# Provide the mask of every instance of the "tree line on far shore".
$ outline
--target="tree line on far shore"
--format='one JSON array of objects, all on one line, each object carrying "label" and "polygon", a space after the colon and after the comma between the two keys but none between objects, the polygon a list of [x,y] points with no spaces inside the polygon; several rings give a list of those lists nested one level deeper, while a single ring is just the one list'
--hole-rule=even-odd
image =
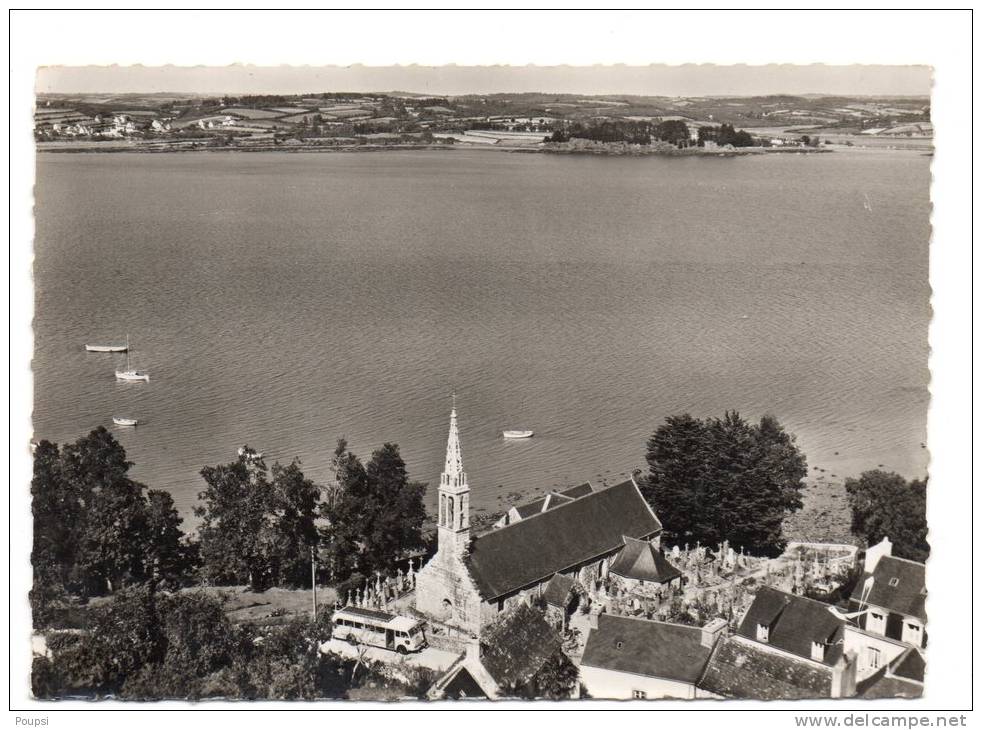
[{"label": "tree line on far shore", "polygon": [[610,143],[620,142],[630,144],[649,145],[655,142],[664,142],[680,147],[705,146],[708,141],[722,146],[745,147],[767,145],[769,141],[758,139],[745,130],[736,131],[732,124],[700,125],[695,141],[691,137],[688,125],[682,120],[675,119],[658,122],[635,120],[603,120],[584,123],[576,122],[557,128],[547,140],[551,142],[567,142],[574,138]]}]

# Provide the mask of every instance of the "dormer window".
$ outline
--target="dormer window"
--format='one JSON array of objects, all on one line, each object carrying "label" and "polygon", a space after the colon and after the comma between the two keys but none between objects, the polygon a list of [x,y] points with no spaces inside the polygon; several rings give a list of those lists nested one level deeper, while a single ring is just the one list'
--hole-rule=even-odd
[{"label": "dormer window", "polygon": [[922,645],[922,628],[920,624],[912,621],[905,621],[903,626],[902,639],[903,642],[917,646]]},{"label": "dormer window", "polygon": [[884,614],[877,611],[869,611],[866,623],[866,630],[872,633],[883,635],[885,634],[886,626],[886,618]]},{"label": "dormer window", "polygon": [[762,624],[757,624],[757,640],[766,644],[769,640],[769,626]]},{"label": "dormer window", "polygon": [[824,643],[816,641],[811,641],[811,659],[818,662],[824,662],[825,658],[825,653],[826,647]]}]

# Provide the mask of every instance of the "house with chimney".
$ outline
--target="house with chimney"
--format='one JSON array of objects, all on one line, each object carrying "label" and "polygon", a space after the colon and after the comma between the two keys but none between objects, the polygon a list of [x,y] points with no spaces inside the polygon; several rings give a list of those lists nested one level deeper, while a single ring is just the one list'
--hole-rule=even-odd
[{"label": "house with chimney", "polygon": [[758,699],[790,699],[851,697],[856,694],[856,656],[846,648],[844,637],[846,621],[830,604],[764,586],[759,589],[735,634],[718,642],[697,687],[705,692],[720,697]]},{"label": "house with chimney", "polygon": [[458,634],[477,635],[501,613],[524,602],[541,598],[550,580],[556,575],[567,576],[588,589],[607,576],[612,564],[632,539],[659,549],[662,526],[633,479],[608,487],[581,489],[531,513],[520,510],[519,518],[479,536],[471,535],[469,516],[470,487],[463,467],[456,407],[451,412],[445,464],[438,487],[438,549],[416,576],[415,608],[436,624],[456,628]]},{"label": "house with chimney", "polygon": [[[916,682],[918,676],[923,680],[923,652],[927,642],[925,605],[926,595],[924,564],[892,556],[892,544],[886,536],[881,542],[867,549],[862,574],[850,598],[849,624],[846,628],[844,639],[848,649],[855,652],[858,658],[858,679],[862,682],[876,675],[881,677],[898,669],[902,671],[901,678]],[[915,651],[921,659],[910,658],[910,650]],[[919,666],[921,670],[911,673],[911,669]]]},{"label": "house with chimney", "polygon": [[580,681],[591,698],[640,700],[668,698],[689,699],[713,696],[699,688],[698,684],[715,646],[725,633],[726,621],[716,618],[702,627],[696,627],[632,617],[590,613],[591,625],[580,666]]}]

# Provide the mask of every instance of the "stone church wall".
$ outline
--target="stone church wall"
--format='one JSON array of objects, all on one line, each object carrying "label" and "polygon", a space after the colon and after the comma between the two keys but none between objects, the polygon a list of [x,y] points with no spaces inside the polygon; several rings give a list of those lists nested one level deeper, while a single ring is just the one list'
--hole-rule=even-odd
[{"label": "stone church wall", "polygon": [[416,609],[444,623],[453,625],[474,634],[479,632],[482,621],[482,603],[477,589],[462,560],[454,555],[439,552],[417,573],[416,586]]}]

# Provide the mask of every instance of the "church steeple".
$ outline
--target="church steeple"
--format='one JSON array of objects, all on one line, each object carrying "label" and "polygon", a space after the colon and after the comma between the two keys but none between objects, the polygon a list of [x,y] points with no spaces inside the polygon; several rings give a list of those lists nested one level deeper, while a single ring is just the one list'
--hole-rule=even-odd
[{"label": "church steeple", "polygon": [[469,488],[463,465],[454,395],[454,404],[451,412],[444,470],[440,477],[438,528],[438,550],[462,555],[469,541]]},{"label": "church steeple", "polygon": [[466,475],[463,468],[456,409],[454,404],[450,416],[450,425],[446,452],[445,469],[441,476],[441,487],[458,488],[462,486],[466,487]]}]

